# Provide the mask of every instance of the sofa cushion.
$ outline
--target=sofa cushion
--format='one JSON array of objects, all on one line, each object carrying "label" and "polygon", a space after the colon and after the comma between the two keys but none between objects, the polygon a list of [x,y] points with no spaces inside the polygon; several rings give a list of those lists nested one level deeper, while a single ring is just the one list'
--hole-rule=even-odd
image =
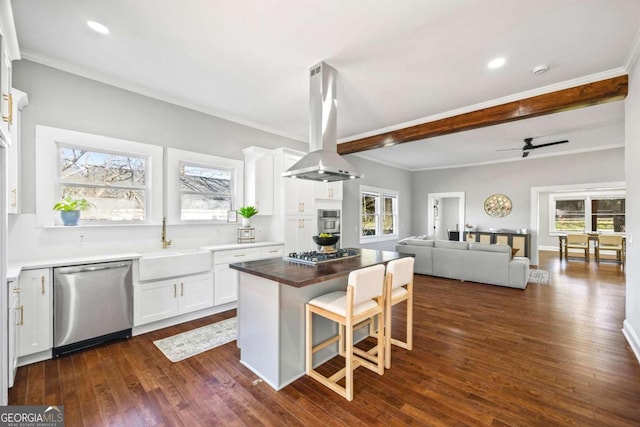
[{"label": "sofa cushion", "polygon": [[454,249],[467,250],[469,245],[467,242],[449,241],[443,241],[437,240],[439,241],[435,241],[434,247],[436,248],[449,249]]},{"label": "sofa cushion", "polygon": [[507,245],[501,244],[474,243],[469,243],[469,250],[505,253],[511,253],[511,247]]},{"label": "sofa cushion", "polygon": [[432,247],[434,246],[434,242],[435,241],[431,240],[412,239],[408,240],[403,241],[405,242],[401,242],[398,244],[408,245],[419,246]]}]

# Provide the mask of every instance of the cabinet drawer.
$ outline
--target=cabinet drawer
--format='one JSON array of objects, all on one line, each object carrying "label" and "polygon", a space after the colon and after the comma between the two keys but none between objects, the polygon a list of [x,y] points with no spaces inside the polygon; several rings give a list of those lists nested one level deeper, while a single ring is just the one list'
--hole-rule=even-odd
[{"label": "cabinet drawer", "polygon": [[284,246],[282,245],[275,245],[273,246],[262,247],[261,250],[261,258],[271,258],[282,257],[284,253]]},{"label": "cabinet drawer", "polygon": [[261,258],[261,248],[257,247],[258,248],[252,248],[240,249],[224,251],[214,252],[214,264],[220,264],[241,262],[255,260]]}]

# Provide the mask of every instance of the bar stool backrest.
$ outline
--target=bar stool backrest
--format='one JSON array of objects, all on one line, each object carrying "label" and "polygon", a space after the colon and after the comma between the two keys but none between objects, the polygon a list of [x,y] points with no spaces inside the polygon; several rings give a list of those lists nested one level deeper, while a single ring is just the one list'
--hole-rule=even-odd
[{"label": "bar stool backrest", "polygon": [[349,274],[348,281],[348,286],[353,286],[354,299],[353,303],[357,306],[359,304],[368,300],[382,296],[384,290],[385,266],[381,264],[353,271]]},{"label": "bar stool backrest", "polygon": [[415,260],[414,257],[405,257],[396,260],[390,261],[387,266],[387,273],[392,274],[392,279],[391,288],[394,289],[405,285],[409,283],[413,280],[414,270],[414,264]]}]

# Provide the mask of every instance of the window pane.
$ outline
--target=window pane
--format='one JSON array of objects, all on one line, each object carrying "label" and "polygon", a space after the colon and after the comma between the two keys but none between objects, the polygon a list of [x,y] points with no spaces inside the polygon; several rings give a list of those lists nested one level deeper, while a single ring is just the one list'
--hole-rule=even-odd
[{"label": "window pane", "polygon": [[384,212],[383,213],[383,234],[394,234],[395,230],[395,214],[394,216],[395,208],[395,197],[383,197]]},{"label": "window pane", "polygon": [[625,199],[620,198],[618,199],[604,199],[592,200],[591,204],[592,208],[592,231],[606,231],[623,232],[625,229]]},{"label": "window pane", "polygon": [[82,220],[117,221],[145,221],[146,194],[144,190],[103,188],[72,186],[65,185],[62,189],[62,197],[85,198],[96,207],[84,210],[81,216]]},{"label": "window pane", "polygon": [[218,196],[195,194],[181,194],[181,220],[222,220],[226,221],[227,217],[227,211],[231,209],[231,196]]},{"label": "window pane", "polygon": [[190,165],[182,164],[180,173],[181,187],[181,191],[189,191],[205,193],[231,194],[232,186],[231,182],[232,178],[232,174],[230,170],[225,170],[202,167]]},{"label": "window pane", "polygon": [[112,154],[64,147],[59,147],[59,162],[61,182],[66,183],[88,184],[93,185],[112,185],[130,187],[145,187],[145,159],[132,156]]},{"label": "window pane", "polygon": [[361,227],[363,236],[376,236],[376,221],[377,215],[364,214],[362,218],[362,225]]},{"label": "window pane", "polygon": [[585,201],[581,199],[582,200],[556,200],[555,203],[556,206],[555,211],[555,229],[558,230],[572,231],[585,230]]},{"label": "window pane", "polygon": [[362,197],[363,206],[362,210],[363,214],[376,214],[376,209],[377,201],[378,197],[374,195],[364,194]]}]

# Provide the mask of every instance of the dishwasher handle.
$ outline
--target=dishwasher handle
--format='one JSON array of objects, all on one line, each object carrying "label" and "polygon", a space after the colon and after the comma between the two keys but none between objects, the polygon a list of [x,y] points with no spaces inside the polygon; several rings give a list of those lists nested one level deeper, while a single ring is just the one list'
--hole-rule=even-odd
[{"label": "dishwasher handle", "polygon": [[123,263],[102,264],[96,265],[91,265],[75,267],[61,268],[57,269],[59,274],[72,274],[86,272],[91,272],[121,268],[125,268],[130,266],[130,262],[125,262]]}]

